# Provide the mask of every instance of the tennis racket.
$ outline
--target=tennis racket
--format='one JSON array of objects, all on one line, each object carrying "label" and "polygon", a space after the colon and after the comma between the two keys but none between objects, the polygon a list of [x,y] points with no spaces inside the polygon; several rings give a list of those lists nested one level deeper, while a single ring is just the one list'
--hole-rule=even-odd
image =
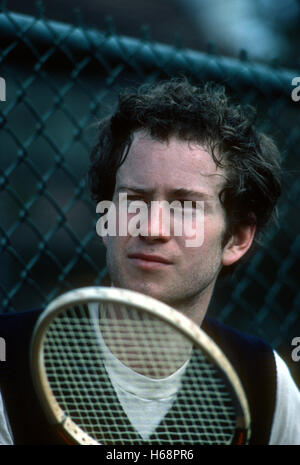
[{"label": "tennis racket", "polygon": [[73,290],[53,300],[39,317],[33,335],[31,347],[31,362],[32,374],[37,393],[48,419],[62,437],[70,444],[132,445],[137,444],[202,444],[247,444],[250,437],[250,415],[246,396],[240,381],[229,361],[210,337],[182,313],[152,298],[133,291],[104,287],[88,287]]}]

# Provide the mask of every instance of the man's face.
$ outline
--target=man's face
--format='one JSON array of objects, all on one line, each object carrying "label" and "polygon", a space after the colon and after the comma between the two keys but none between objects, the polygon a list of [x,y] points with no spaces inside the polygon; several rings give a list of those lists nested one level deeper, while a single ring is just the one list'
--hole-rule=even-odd
[{"label": "man's face", "polygon": [[204,240],[201,246],[193,247],[187,246],[187,237],[167,234],[159,217],[148,221],[148,228],[156,231],[156,235],[140,236],[109,236],[104,239],[107,250],[107,263],[110,276],[114,286],[134,290],[151,296],[177,308],[199,302],[209,301],[216,279],[222,264],[222,239],[225,229],[225,214],[219,199],[219,193],[223,186],[225,173],[222,169],[217,168],[210,154],[200,145],[183,141],[174,136],[164,143],[151,138],[146,132],[138,131],[135,135],[126,160],[118,170],[113,201],[118,206],[119,193],[126,193],[128,201],[141,200],[150,205],[150,201],[204,201]]}]

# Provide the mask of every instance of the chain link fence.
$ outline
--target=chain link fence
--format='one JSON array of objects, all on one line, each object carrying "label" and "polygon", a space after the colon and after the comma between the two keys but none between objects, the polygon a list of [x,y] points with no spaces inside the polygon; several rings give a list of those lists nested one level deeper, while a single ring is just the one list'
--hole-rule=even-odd
[{"label": "chain link fence", "polygon": [[235,99],[257,106],[260,126],[275,137],[282,151],[286,171],[284,193],[280,202],[279,227],[271,229],[264,244],[252,259],[240,268],[231,279],[219,282],[210,310],[211,314],[230,324],[266,339],[286,357],[290,359],[292,338],[300,335],[300,299],[298,265],[300,239],[299,234],[300,224],[298,205],[300,185],[299,180],[300,104],[291,100],[292,79],[300,73],[255,63],[249,63],[245,52],[236,60],[218,56],[155,43],[147,39],[137,40],[117,36],[109,27],[103,32],[87,29],[79,24],[62,24],[49,21],[42,16],[30,17],[3,10],[0,14],[0,74],[6,85],[6,100],[0,102],[1,148],[0,207],[1,260],[0,277],[1,312],[12,312],[46,305],[52,298],[72,288],[100,283],[105,271],[105,256],[103,247],[95,229],[97,218],[94,204],[90,201],[86,183],[89,151],[94,141],[97,121],[107,113],[115,102],[121,88],[180,74],[185,74],[195,82],[211,80],[223,84]]}]

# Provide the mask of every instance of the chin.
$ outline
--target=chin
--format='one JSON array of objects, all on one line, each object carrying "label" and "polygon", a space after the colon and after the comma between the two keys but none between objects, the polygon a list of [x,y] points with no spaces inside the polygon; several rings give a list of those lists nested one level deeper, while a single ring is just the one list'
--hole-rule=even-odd
[{"label": "chin", "polygon": [[153,283],[150,283],[146,281],[140,282],[136,282],[132,283],[127,282],[124,286],[121,287],[138,292],[159,300],[164,301],[165,294],[161,288]]}]

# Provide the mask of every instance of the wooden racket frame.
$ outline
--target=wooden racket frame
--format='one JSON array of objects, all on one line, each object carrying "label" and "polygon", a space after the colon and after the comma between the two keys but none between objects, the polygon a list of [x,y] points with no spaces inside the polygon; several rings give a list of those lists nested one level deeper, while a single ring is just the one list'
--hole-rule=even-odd
[{"label": "wooden racket frame", "polygon": [[200,348],[212,362],[216,364],[227,380],[239,402],[239,413],[236,426],[237,434],[235,440],[236,444],[246,444],[250,437],[250,411],[245,393],[239,378],[231,364],[224,354],[211,338],[192,321],[180,312],[153,298],[137,292],[111,287],[90,286],[73,290],[58,297],[51,302],[40,316],[35,326],[32,338],[30,355],[31,361],[31,368],[33,380],[38,396],[50,423],[56,427],[59,433],[67,442],[84,445],[100,445],[71,420],[61,408],[57,402],[49,384],[44,364],[43,345],[47,328],[56,316],[71,306],[83,304],[89,302],[108,302],[129,305],[147,312],[161,319],[182,332]]}]

